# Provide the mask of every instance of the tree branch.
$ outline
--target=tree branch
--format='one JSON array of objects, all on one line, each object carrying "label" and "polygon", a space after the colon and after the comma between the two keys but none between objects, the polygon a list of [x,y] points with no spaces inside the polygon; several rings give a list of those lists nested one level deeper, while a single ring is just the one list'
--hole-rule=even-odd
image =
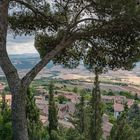
[{"label": "tree branch", "polygon": [[46,17],[46,15],[39,11],[39,10],[28,3],[21,0],[11,0],[9,1],[14,1],[20,4],[25,6],[26,8],[30,9],[33,13],[38,14],[44,17]]},{"label": "tree branch", "polygon": [[77,33],[70,35],[72,36],[68,38],[68,37],[66,38],[65,36],[63,39],[51,52],[47,53],[45,57],[37,64],[36,64],[34,68],[33,68],[22,78],[22,82],[23,86],[27,86],[26,87],[30,85],[30,84],[37,75],[42,69],[43,68],[49,63],[49,61],[62,51],[64,49],[71,44],[76,40],[79,40],[83,38],[88,35],[88,36],[92,36],[94,34],[93,31],[93,30],[89,31],[85,31]]},{"label": "tree branch", "polygon": [[81,9],[77,14],[74,19],[75,23],[76,22],[81,13],[87,8],[91,6],[92,5],[87,5]]},{"label": "tree branch", "polygon": [[[85,29],[85,30],[74,33],[71,34],[69,38],[68,37],[64,37],[62,41],[50,52],[46,54],[46,55],[39,63],[35,65],[35,67],[28,72],[22,79],[23,86],[27,87],[27,86],[31,85],[30,84],[37,75],[49,62],[49,61],[62,51],[64,49],[68,46],[72,44],[75,40],[80,40],[91,37],[91,36],[95,37],[93,36],[97,37],[97,36],[102,34],[102,33],[104,34],[107,30],[103,28],[95,29],[92,27],[89,29]],[[113,30],[114,31],[118,31],[121,29],[116,28],[114,29]],[[108,31],[113,31],[111,30],[113,29],[108,29]]]},{"label": "tree branch", "polygon": [[49,53],[47,53],[45,57],[37,64],[36,64],[34,68],[29,71],[22,79],[22,82],[23,86],[27,87],[27,86],[31,85],[30,84],[40,71],[48,64],[51,59],[59,53],[67,46],[73,43],[74,39],[72,38],[68,38],[70,39],[65,40],[67,39],[63,39],[60,44],[56,46],[54,50],[53,50]]},{"label": "tree branch", "polygon": [[[39,9],[36,8],[37,8],[26,2],[22,1],[22,0],[10,0],[10,1],[13,1],[25,6],[24,6],[33,12],[35,15],[40,15],[42,18],[45,19],[45,21],[48,22],[51,27],[54,27],[52,26],[52,23],[55,23],[56,22],[55,19],[48,15],[47,15],[40,11]],[[58,22],[58,21],[57,22]]]},{"label": "tree branch", "polygon": [[[8,56],[6,49],[6,45],[7,31],[7,25],[8,9],[9,1],[7,0],[0,2],[0,65],[2,69],[5,74],[9,85],[12,90],[13,88],[12,88],[13,86],[11,85],[17,85],[17,83],[20,83],[20,80],[16,69],[12,63],[11,62]],[[17,87],[13,87],[15,88]]]},{"label": "tree branch", "polygon": [[70,29],[74,30],[72,28],[76,27],[78,24],[86,21],[92,21],[101,22],[105,22],[105,20],[101,20],[93,18],[86,18],[82,19],[76,22],[71,26],[70,25]]}]

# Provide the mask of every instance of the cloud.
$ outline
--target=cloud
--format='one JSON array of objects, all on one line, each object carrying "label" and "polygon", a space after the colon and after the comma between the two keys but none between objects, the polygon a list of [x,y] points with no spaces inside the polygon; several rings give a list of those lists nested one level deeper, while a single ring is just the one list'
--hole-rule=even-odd
[{"label": "cloud", "polygon": [[37,52],[34,46],[34,37],[32,36],[18,36],[15,38],[10,34],[8,34],[7,41],[7,48],[8,54],[17,54],[32,53],[37,53]]}]

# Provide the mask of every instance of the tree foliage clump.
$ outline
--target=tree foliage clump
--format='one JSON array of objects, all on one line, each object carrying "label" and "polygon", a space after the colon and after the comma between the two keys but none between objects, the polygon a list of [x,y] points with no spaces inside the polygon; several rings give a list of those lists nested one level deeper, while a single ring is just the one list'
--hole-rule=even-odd
[{"label": "tree foliage clump", "polygon": [[[99,67],[101,62],[103,66],[112,69],[117,68],[131,69],[133,65],[133,63],[139,60],[139,54],[140,50],[139,45],[140,37],[139,33],[140,25],[140,16],[139,18],[140,9],[137,0],[124,0],[119,3],[114,0],[113,1],[101,0],[102,1],[96,0],[97,1],[80,0],[75,2],[70,0],[62,1],[58,0],[53,3],[53,11],[47,2],[41,3],[39,7],[36,2],[30,1],[30,7],[24,8],[28,5],[23,6],[20,11],[13,12],[15,13],[9,17],[9,24],[12,30],[19,32],[30,34],[27,32],[36,33],[35,42],[35,46],[39,53],[42,59],[47,54],[53,50],[66,39],[72,38],[72,42],[68,45],[60,52],[53,58],[54,63],[60,63],[67,67],[73,68],[79,65],[79,61],[86,55],[87,60],[89,55],[94,57],[96,53],[96,59],[100,59],[98,65]],[[30,8],[36,6],[35,10]],[[27,20],[27,25],[23,22]],[[94,63],[93,59],[91,62]]]}]

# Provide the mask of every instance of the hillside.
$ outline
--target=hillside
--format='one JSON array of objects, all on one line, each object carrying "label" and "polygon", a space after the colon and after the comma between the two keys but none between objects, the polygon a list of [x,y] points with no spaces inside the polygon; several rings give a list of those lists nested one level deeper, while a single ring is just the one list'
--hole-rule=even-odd
[{"label": "hillside", "polygon": [[[55,65],[51,62],[38,74],[37,79],[39,78],[46,77],[57,78],[66,80],[83,79],[87,81],[91,81],[93,76],[95,75],[91,74],[88,70],[86,70],[82,64],[75,69],[66,69],[59,65]],[[140,62],[138,63],[137,63],[135,68],[131,71],[125,71],[121,70],[115,71],[109,71],[108,73],[102,74],[101,79],[102,82],[105,83],[109,84],[112,83],[124,83],[138,85],[140,84]],[[34,54],[30,53],[32,54],[13,55],[10,55],[10,60],[11,58],[12,62],[18,70],[19,73],[22,78],[33,66],[38,63],[40,59],[38,54]],[[2,76],[4,75],[2,71],[0,69],[0,76]]]}]

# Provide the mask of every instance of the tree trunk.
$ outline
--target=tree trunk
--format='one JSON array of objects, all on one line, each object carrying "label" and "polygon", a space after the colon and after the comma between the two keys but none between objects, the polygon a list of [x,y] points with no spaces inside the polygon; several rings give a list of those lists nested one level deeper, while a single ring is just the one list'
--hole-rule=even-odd
[{"label": "tree trunk", "polygon": [[27,125],[26,121],[25,108],[25,100],[26,94],[25,85],[24,88],[21,84],[21,81],[19,77],[16,69],[11,62],[8,56],[6,49],[7,28],[7,20],[8,14],[9,0],[0,0],[0,65],[2,69],[5,74],[12,94],[12,119],[13,135],[13,139],[16,140],[28,140]]},{"label": "tree trunk", "polygon": [[27,122],[26,119],[26,92],[25,88],[24,88],[17,86],[17,88],[18,90],[13,93],[12,100],[12,116],[13,130],[13,134],[14,140],[28,140]]}]

